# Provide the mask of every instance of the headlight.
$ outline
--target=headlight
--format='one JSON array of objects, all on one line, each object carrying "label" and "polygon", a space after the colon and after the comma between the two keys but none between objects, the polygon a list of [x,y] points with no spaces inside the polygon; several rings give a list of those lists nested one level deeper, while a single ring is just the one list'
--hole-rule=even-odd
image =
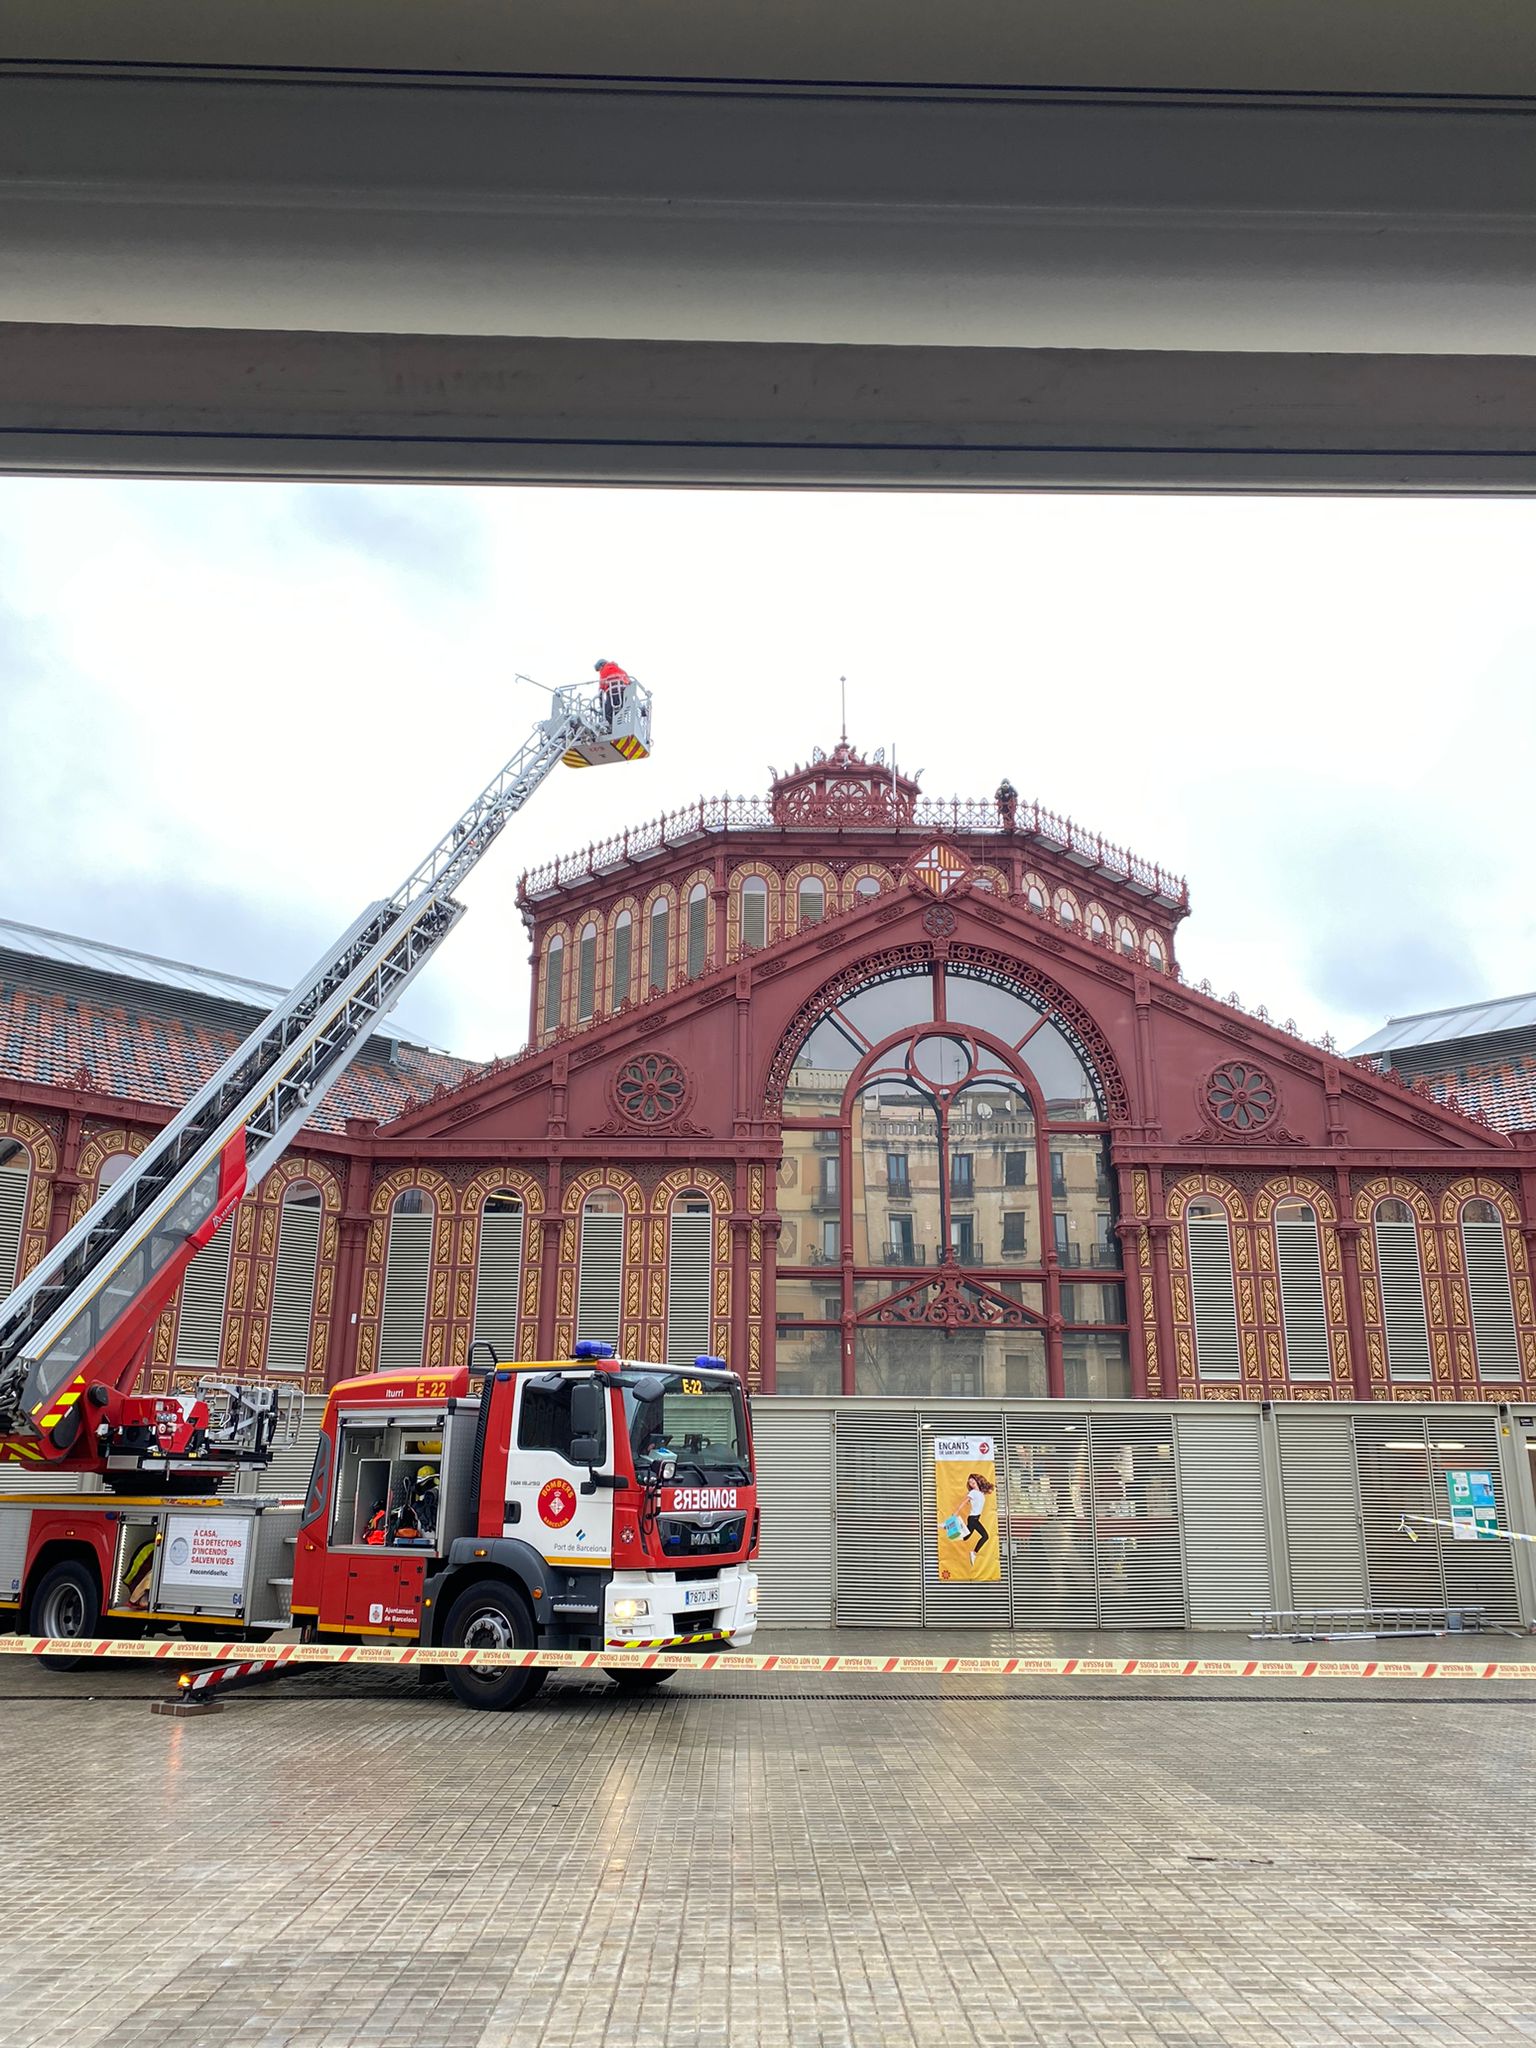
[{"label": "headlight", "polygon": [[632,1621],[649,1613],[648,1600],[643,1598],[622,1598],[614,1602],[612,1612],[615,1619],[621,1621]]},{"label": "headlight", "polygon": [[759,1584],[754,1580],[747,1590],[747,1605],[751,1608],[757,1608],[759,1604]]}]

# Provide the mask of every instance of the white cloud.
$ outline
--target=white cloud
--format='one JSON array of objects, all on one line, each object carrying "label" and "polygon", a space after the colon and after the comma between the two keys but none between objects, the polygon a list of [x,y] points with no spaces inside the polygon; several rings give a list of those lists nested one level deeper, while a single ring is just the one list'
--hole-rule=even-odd
[{"label": "white cloud", "polygon": [[1195,906],[1180,947],[1186,970],[1351,1043],[1386,1013],[1528,987],[1533,926],[1523,820],[1532,749],[1530,556],[1536,509],[1521,502],[1105,498],[407,488],[0,481],[0,912],[279,981],[293,978],[365,902],[387,890],[526,733],[539,701],[512,673],[576,680],[600,653],[625,661],[656,690],[656,758],[546,785],[467,887],[473,913],[406,1000],[406,1020],[467,1054],[510,1050],[526,1035],[527,947],[512,898],[521,868],[706,793],[749,793],[838,731],[838,675],[849,676],[849,732],[864,747],[894,744],[931,795],[987,794],[1000,779],[1190,877]]}]

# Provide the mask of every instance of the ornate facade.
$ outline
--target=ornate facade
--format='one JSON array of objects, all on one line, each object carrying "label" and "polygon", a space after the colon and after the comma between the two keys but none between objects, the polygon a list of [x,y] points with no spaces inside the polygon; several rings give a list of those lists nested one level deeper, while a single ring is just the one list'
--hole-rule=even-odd
[{"label": "ornate facade", "polygon": [[[988,802],[931,804],[910,779],[843,746],[775,780],[767,800],[705,802],[525,876],[519,893],[534,952],[529,1050],[478,1069],[416,1072],[392,1114],[329,1116],[242,1209],[207,1273],[162,1320],[152,1365],[160,1386],[218,1368],[302,1374],[307,1384],[411,1360],[456,1363],[478,1337],[507,1355],[560,1356],[578,1335],[608,1336],[632,1356],[728,1355],[762,1393],[1213,1400],[1536,1399],[1536,1324],[1529,1275],[1536,1224],[1536,1132],[1505,1132],[1180,978],[1175,939],[1189,902],[1182,881],[1002,789]],[[0,1289],[29,1264],[168,1112],[84,1074],[65,1084],[24,1077],[0,1040]]]}]

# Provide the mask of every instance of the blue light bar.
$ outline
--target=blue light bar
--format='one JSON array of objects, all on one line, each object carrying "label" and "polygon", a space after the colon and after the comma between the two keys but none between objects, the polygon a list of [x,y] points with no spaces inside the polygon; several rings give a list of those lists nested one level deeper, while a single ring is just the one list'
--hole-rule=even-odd
[{"label": "blue light bar", "polygon": [[573,1347],[573,1358],[579,1361],[612,1359],[615,1354],[614,1344],[596,1340],[578,1340]]},{"label": "blue light bar", "polygon": [[713,1369],[724,1370],[728,1369],[726,1359],[709,1355],[698,1355],[693,1362],[697,1369]]}]

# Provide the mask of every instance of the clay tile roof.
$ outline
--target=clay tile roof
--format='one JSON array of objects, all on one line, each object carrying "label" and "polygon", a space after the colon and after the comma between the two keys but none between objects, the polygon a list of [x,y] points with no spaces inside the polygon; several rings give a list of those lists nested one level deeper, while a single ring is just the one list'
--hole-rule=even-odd
[{"label": "clay tile roof", "polygon": [[[190,1098],[248,1035],[250,1025],[225,1027],[62,995],[42,996],[13,982],[0,979],[0,1074],[38,1084],[66,1088],[78,1086],[84,1069],[97,1093],[175,1108]],[[308,1128],[340,1134],[348,1116],[388,1122],[409,1107],[460,1081],[476,1063],[398,1043],[394,1062],[356,1062],[308,1121]]]}]

